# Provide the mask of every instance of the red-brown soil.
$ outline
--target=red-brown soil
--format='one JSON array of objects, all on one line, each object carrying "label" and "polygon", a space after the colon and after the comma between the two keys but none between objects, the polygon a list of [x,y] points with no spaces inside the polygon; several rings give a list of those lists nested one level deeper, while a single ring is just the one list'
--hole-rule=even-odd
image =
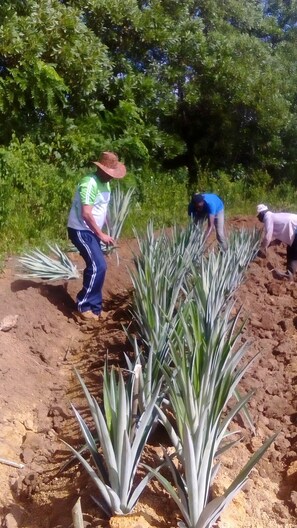
[{"label": "red-brown soil", "polygon": [[[128,325],[131,319],[129,308],[131,285],[128,271],[136,245],[134,240],[121,242],[119,266],[115,257],[108,258],[108,270],[104,290],[105,310],[109,311],[109,318],[97,327],[77,323],[72,315],[75,296],[80,286],[80,280],[69,281],[67,285],[19,279],[15,274],[13,257],[7,260],[4,273],[0,277],[0,400],[1,404],[0,425],[0,458],[25,465],[21,470],[0,462],[0,528],[70,528],[72,521],[71,509],[81,494],[85,526],[106,528],[109,523],[89,499],[90,483],[81,467],[74,463],[61,472],[61,467],[71,457],[61,438],[76,447],[81,445],[82,440],[70,406],[71,402],[82,411],[87,408],[72,367],[79,370],[93,394],[99,393],[101,380],[100,375],[107,351],[110,361],[124,366],[124,353],[131,350],[121,324]],[[243,441],[224,457],[215,492],[221,492],[256,449],[274,432],[279,431],[276,441],[253,471],[245,488],[221,517],[218,524],[219,528],[292,528],[297,525],[297,416],[296,399],[297,365],[296,349],[297,337],[297,283],[272,279],[271,269],[285,267],[285,247],[278,246],[270,248],[267,260],[257,259],[251,263],[246,275],[246,279],[237,292],[238,305],[242,306],[242,317],[248,319],[241,339],[250,341],[248,356],[259,354],[241,384],[241,392],[254,391],[249,406],[256,430],[255,436],[239,420],[235,427],[242,429]],[[157,528],[176,527],[180,517],[174,504],[156,482],[152,482],[135,509],[143,514],[143,521],[138,521],[138,526],[152,526]],[[167,441],[161,431],[156,431],[145,456],[151,463],[160,450],[159,444]],[[228,222],[228,227],[250,227],[256,224],[253,218],[238,218]]]}]

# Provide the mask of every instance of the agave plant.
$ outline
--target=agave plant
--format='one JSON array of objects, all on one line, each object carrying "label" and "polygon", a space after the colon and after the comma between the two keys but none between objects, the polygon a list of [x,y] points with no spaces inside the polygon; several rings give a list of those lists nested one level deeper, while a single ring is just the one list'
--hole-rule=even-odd
[{"label": "agave plant", "polygon": [[[254,232],[245,232],[244,238],[239,231],[233,236],[234,244],[229,244],[228,251],[216,253],[212,251],[206,256],[202,256],[199,265],[192,267],[191,273],[188,277],[185,288],[187,292],[186,299],[188,300],[192,299],[197,305],[201,316],[205,322],[204,326],[207,337],[211,335],[213,330],[212,325],[216,323],[218,317],[224,313],[228,300],[234,299],[234,294],[239,285],[244,280],[244,273],[256,248],[259,241]],[[246,406],[243,406],[241,413],[242,417],[254,432],[254,426]],[[240,401],[240,393],[238,387],[234,393],[235,397]],[[233,245],[237,249],[232,251]]]},{"label": "agave plant", "polygon": [[17,267],[19,271],[18,276],[26,279],[33,278],[41,279],[50,281],[75,279],[79,278],[79,271],[74,263],[73,264],[69,258],[57,245],[53,246],[48,244],[49,249],[58,257],[58,260],[50,257],[38,249],[36,249],[19,257]]},{"label": "agave plant", "polygon": [[[136,343],[134,347],[136,362],[143,365],[143,378],[140,382],[143,406],[147,404],[154,377],[165,380],[171,409],[171,421],[161,404],[162,398],[158,402],[158,412],[175,448],[179,464],[178,470],[168,455],[164,452],[166,462],[172,474],[173,484],[153,467],[150,472],[155,475],[175,500],[184,518],[184,526],[191,528],[208,528],[213,525],[223,509],[244,484],[252,468],[275,438],[270,437],[245,466],[223,496],[208,502],[212,483],[219,469],[217,457],[240,441],[228,432],[228,426],[235,415],[244,409],[251,395],[241,397],[238,390],[238,383],[252,361],[242,364],[247,344],[239,347],[238,340],[241,329],[238,316],[231,318],[231,313],[234,309],[232,298],[257,247],[258,241],[256,234],[235,233],[227,253],[211,253],[206,257],[202,256],[202,240],[199,240],[198,258],[194,258],[195,252],[188,251],[186,260],[182,261],[181,256],[189,245],[176,243],[177,238],[173,237],[172,247],[162,232],[157,240],[149,226],[146,240],[139,241],[140,255],[136,260],[136,273],[132,278],[135,289],[134,312],[144,342],[148,347],[147,356],[140,352]],[[237,402],[230,407],[233,396],[237,397]],[[176,426],[172,426],[172,415],[176,421]]]},{"label": "agave plant", "polygon": [[[138,371],[138,405],[141,412],[143,412],[148,406],[155,392],[156,388],[160,386],[159,394],[155,404],[161,405],[166,395],[167,387],[164,383],[164,377],[162,367],[165,364],[170,360],[168,341],[168,335],[166,332],[166,339],[164,335],[164,343],[162,348],[156,350],[151,347],[144,352],[139,346],[136,338],[129,340],[133,342],[134,352],[134,359],[132,362],[126,354],[126,360],[129,371]],[[171,331],[174,326],[173,324],[168,331]]]},{"label": "agave plant", "polygon": [[195,259],[203,252],[202,232],[198,227],[190,225],[184,230],[178,229],[175,225],[170,238],[163,230],[157,237],[154,233],[153,224],[149,223],[147,227],[146,238],[140,238],[136,232],[140,253],[134,258],[135,270],[130,271],[131,279],[134,287],[133,300],[133,313],[137,322],[140,336],[148,348],[152,348],[156,351],[162,349],[176,310],[181,298],[186,276]]},{"label": "agave plant", "polygon": [[[168,359],[168,342],[170,334],[174,328],[184,283],[186,274],[193,263],[202,253],[203,246],[201,230],[192,225],[184,229],[174,226],[169,237],[163,230],[156,236],[151,222],[147,227],[146,238],[140,238],[136,233],[140,252],[134,259],[136,268],[130,272],[134,287],[133,300],[134,309],[133,314],[138,324],[138,331],[142,346],[140,347],[135,336],[130,337],[128,331],[127,334],[134,348],[134,362],[127,358],[128,369],[133,370],[137,365],[141,365],[141,374],[139,384],[139,401],[144,410],[149,402],[156,386],[163,378],[161,367]],[[164,397],[164,392],[160,391],[159,403]]]},{"label": "agave plant", "polygon": [[198,266],[192,266],[191,271],[187,278],[185,289],[188,296],[193,296],[200,307],[201,311],[208,315],[208,317],[215,319],[222,310],[224,305],[229,298],[234,295],[235,291],[243,280],[248,265],[257,252],[259,245],[259,230],[238,230],[231,233],[228,248],[225,252],[221,252],[217,253],[213,251],[200,259]]},{"label": "agave plant", "polygon": [[212,321],[211,333],[205,326],[209,324],[201,315],[197,304],[192,301],[182,308],[179,321],[170,342],[172,364],[163,368],[168,388],[168,397],[176,423],[175,428],[163,410],[159,409],[160,418],[168,432],[176,452],[179,464],[177,468],[165,451],[164,456],[173,478],[173,483],[151,467],[151,471],[163,485],[180,509],[184,520],[183,526],[190,528],[210,528],[215,523],[221,512],[245,483],[251,470],[275,438],[275,435],[268,439],[252,457],[222,496],[209,501],[211,485],[219,469],[217,458],[220,454],[233,446],[239,440],[231,438],[227,428],[234,417],[248,401],[251,395],[247,395],[232,406],[230,401],[238,384],[251,362],[243,363],[246,346],[238,346],[238,317],[231,319],[232,302],[226,307],[224,315]]},{"label": "agave plant", "polygon": [[229,246],[231,247],[234,254],[238,259],[241,266],[246,267],[256,256],[260,246],[261,232],[257,227],[252,229],[236,229],[231,232],[229,238]]},{"label": "agave plant", "polygon": [[94,436],[79,412],[73,407],[74,412],[79,424],[92,459],[93,466],[83,457],[81,452],[66,444],[82,464],[97,487],[99,495],[93,498],[97,505],[109,516],[116,514],[126,514],[132,511],[141,494],[151,477],[149,473],[144,476],[136,486],[135,477],[141,457],[153,424],[156,418],[156,410],[155,403],[159,395],[160,385],[156,387],[149,404],[145,410],[141,412],[137,403],[139,369],[129,374],[128,380],[124,380],[123,374],[112,369],[109,373],[106,363],[104,371],[103,389],[103,410],[89,392],[80,375],[76,372],[86,397],[95,426],[96,432]]},{"label": "agave plant", "polygon": [[[134,189],[130,188],[126,193],[122,190],[118,183],[113,190],[112,195],[111,202],[109,206],[109,210],[107,222],[107,233],[115,239],[113,240],[119,240],[123,225],[129,212],[130,202],[131,204],[131,199],[134,193]],[[116,246],[101,244],[102,249],[105,254],[108,254],[114,250]]]}]

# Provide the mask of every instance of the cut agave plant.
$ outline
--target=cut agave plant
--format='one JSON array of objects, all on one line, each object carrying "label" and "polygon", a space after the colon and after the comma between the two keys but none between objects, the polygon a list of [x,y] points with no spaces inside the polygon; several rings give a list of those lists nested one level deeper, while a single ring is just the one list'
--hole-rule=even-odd
[{"label": "cut agave plant", "polygon": [[79,271],[75,264],[73,264],[69,258],[57,245],[53,246],[48,244],[49,249],[58,257],[58,260],[50,257],[38,249],[33,250],[18,258],[17,269],[20,271],[16,274],[20,277],[28,279],[32,278],[37,279],[41,279],[49,281],[77,279],[80,276]]},{"label": "cut agave plant", "polygon": [[109,516],[127,514],[132,511],[140,495],[151,478],[151,474],[145,475],[136,486],[134,481],[142,453],[156,418],[157,412],[155,405],[159,395],[160,385],[156,387],[149,404],[144,412],[140,412],[137,404],[138,382],[138,376],[131,372],[125,380],[120,370],[117,374],[113,368],[109,373],[106,364],[104,369],[103,394],[104,412],[99,406],[95,398],[91,396],[80,375],[76,372],[86,397],[96,430],[96,439],[92,434],[79,412],[73,407],[74,411],[93,461],[93,466],[82,456],[81,452],[66,444],[82,464],[97,487],[100,496],[93,498],[97,505]]}]

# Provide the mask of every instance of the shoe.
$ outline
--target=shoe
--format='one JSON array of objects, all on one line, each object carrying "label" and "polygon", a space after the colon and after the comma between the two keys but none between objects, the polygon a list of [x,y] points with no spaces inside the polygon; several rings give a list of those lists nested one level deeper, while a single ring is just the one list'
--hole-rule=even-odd
[{"label": "shoe", "polygon": [[83,320],[90,321],[97,321],[98,323],[98,315],[94,313],[90,310],[89,310],[82,312],[76,311],[75,314],[77,316],[81,319]]},{"label": "shoe", "polygon": [[293,274],[291,271],[287,270],[286,272],[282,272],[276,269],[275,268],[272,272],[273,277],[280,280],[286,279],[291,280],[293,280]]}]

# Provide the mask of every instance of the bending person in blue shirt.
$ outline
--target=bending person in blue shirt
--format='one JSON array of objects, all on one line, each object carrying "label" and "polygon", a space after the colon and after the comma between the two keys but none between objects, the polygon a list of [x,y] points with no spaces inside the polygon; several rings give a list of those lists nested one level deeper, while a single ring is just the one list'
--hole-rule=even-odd
[{"label": "bending person in blue shirt", "polygon": [[208,226],[205,233],[205,239],[207,239],[213,230],[215,230],[217,239],[221,247],[225,251],[227,248],[227,243],[224,230],[224,204],[221,198],[215,194],[207,193],[194,193],[188,207],[188,213],[193,219],[195,223],[202,221],[207,218],[208,222]]}]

